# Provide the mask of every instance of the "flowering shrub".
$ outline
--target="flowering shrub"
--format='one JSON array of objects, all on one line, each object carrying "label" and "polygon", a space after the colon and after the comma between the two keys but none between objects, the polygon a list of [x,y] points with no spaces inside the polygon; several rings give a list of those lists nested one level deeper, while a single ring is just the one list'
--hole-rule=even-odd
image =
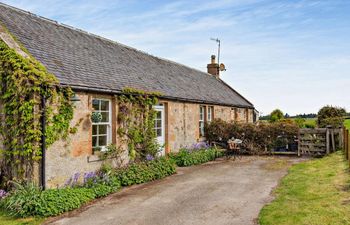
[{"label": "flowering shrub", "polygon": [[233,137],[239,139],[243,141],[241,147],[246,150],[247,153],[252,154],[257,154],[262,153],[273,148],[278,147],[282,139],[287,143],[293,143],[297,137],[299,128],[297,124],[292,121],[283,121],[271,123],[257,123],[259,124],[244,123],[226,122],[220,119],[215,119],[209,124],[205,124],[205,134],[208,141],[212,141],[228,143],[226,142]]},{"label": "flowering shrub", "polygon": [[195,165],[203,163],[214,160],[219,157],[223,157],[223,152],[215,148],[211,147],[210,147],[206,144],[199,144],[197,145],[202,147],[200,148],[185,148],[181,149],[178,153],[170,153],[169,156],[171,159],[175,161],[176,165],[181,167]]},{"label": "flowering shrub", "polygon": [[9,196],[4,199],[3,205],[10,215],[22,217],[35,216],[52,216],[60,214],[67,211],[72,210],[79,207],[90,200],[94,199],[96,196],[93,189],[85,188],[81,187],[73,188],[54,189],[50,189],[43,191],[39,188],[33,184],[27,184],[25,185],[17,185],[16,190],[12,192]]},{"label": "flowering shrub", "polygon": [[148,154],[146,156],[146,160],[149,161],[151,161],[155,159],[152,155]]},{"label": "flowering shrub", "polygon": [[96,172],[92,171],[94,172],[90,172],[84,173],[84,177],[83,180],[84,178],[83,182],[85,185],[89,183],[96,183],[97,181],[97,176]]},{"label": "flowering shrub", "polygon": [[[8,194],[4,191],[0,189],[0,199],[3,198],[1,201],[1,207],[5,208],[11,215],[23,217],[34,216],[44,216],[42,217],[54,216],[80,207],[87,202],[93,199],[103,197],[120,189],[121,185],[125,186],[142,183],[165,177],[176,172],[174,162],[163,157],[149,161],[131,164],[124,168],[116,170],[105,166],[98,172],[88,172],[83,175],[83,182],[79,184],[80,173],[75,173],[66,183],[63,189],[50,189],[42,191],[40,188],[33,184],[29,184],[23,185],[17,184],[15,189]],[[1,197],[2,196],[8,196],[5,198]]]},{"label": "flowering shrub", "polygon": [[189,148],[185,148],[189,151],[192,151],[204,149],[208,149],[210,146],[205,142],[198,142],[194,144]]},{"label": "flowering shrub", "polygon": [[7,196],[7,192],[4,190],[0,189],[0,200],[6,197]]}]

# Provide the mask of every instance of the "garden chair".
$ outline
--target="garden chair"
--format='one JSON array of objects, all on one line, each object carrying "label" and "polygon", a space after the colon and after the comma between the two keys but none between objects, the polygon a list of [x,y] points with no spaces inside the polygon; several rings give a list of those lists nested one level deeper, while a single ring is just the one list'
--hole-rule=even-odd
[{"label": "garden chair", "polygon": [[228,146],[227,151],[227,156],[229,159],[232,155],[235,161],[236,158],[240,158],[243,156],[239,153],[241,153],[241,148],[242,140],[233,138],[232,138],[227,141]]}]

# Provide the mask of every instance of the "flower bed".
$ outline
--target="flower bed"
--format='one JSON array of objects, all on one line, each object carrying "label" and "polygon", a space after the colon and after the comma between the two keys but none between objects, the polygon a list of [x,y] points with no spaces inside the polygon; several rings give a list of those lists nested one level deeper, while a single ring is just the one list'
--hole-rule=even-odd
[{"label": "flower bed", "polygon": [[99,173],[86,173],[84,176],[84,184],[78,184],[79,173],[75,174],[72,178],[67,181],[65,187],[60,189],[50,189],[42,191],[36,186],[32,184],[22,185],[16,184],[15,190],[7,194],[0,202],[0,206],[6,210],[11,215],[22,217],[35,216],[43,217],[54,216],[80,207],[84,204],[93,199],[103,197],[118,190],[121,186],[125,186],[142,183],[163,178],[176,172],[174,162],[163,157],[150,161],[131,164],[124,168],[115,170],[103,170]]},{"label": "flower bed", "polygon": [[172,153],[168,156],[175,162],[177,166],[183,167],[200,164],[210,161],[214,160],[219,157],[222,157],[224,154],[224,152],[216,148],[207,146],[205,143],[198,143],[190,148],[186,148],[182,149],[177,153]]}]

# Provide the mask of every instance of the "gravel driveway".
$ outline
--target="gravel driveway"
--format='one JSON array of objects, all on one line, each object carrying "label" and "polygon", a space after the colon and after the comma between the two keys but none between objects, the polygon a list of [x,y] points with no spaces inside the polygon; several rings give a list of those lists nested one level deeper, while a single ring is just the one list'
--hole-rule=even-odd
[{"label": "gravel driveway", "polygon": [[178,173],[162,180],[126,188],[119,192],[80,209],[51,220],[51,224],[88,225],[117,225],[122,224],[154,225],[183,224],[218,225],[223,224],[244,225],[255,224],[260,210],[265,204],[272,200],[271,192],[278,182],[286,173],[287,169],[291,164],[301,160],[285,157],[246,157],[236,161],[220,159],[203,165],[184,168],[178,168]]}]

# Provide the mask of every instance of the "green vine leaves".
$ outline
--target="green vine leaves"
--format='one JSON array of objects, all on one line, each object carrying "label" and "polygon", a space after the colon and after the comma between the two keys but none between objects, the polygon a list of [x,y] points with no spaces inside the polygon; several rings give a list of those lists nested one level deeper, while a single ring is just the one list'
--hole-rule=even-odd
[{"label": "green vine leaves", "polygon": [[131,160],[143,160],[148,154],[154,156],[156,155],[160,147],[156,139],[156,134],[154,128],[154,121],[156,114],[152,107],[154,105],[158,103],[158,97],[162,95],[157,92],[146,92],[130,88],[123,89],[123,94],[117,96],[119,106],[118,121],[119,127],[117,133],[124,140],[128,147],[129,151],[129,156]]},{"label": "green vine leaves", "polygon": [[41,158],[41,146],[40,142],[42,134],[42,128],[40,123],[41,117],[41,97],[44,96],[47,98],[46,116],[47,120],[46,139],[46,145],[50,145],[60,138],[64,138],[69,134],[70,122],[73,117],[73,106],[69,99],[72,95],[72,90],[67,87],[60,87],[55,76],[47,72],[46,68],[32,57],[25,58],[18,54],[12,49],[7,46],[4,42],[0,40],[0,102],[2,118],[0,129],[3,144],[2,155],[2,170],[8,180],[15,179],[19,180],[24,179],[30,179],[32,176],[33,163]]}]

